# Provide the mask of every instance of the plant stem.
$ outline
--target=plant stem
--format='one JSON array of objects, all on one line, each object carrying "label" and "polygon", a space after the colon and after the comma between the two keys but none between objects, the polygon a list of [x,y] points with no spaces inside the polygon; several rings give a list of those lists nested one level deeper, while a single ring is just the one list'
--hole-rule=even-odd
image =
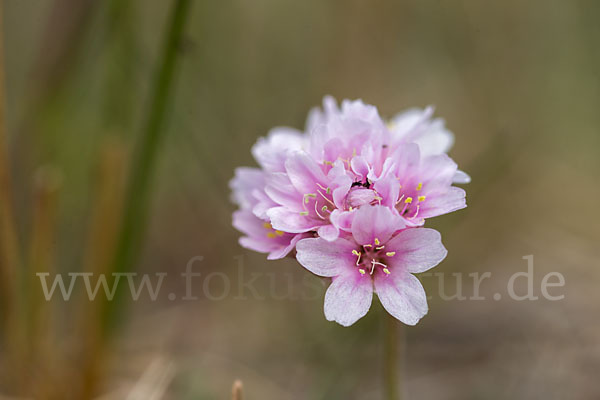
[{"label": "plant stem", "polygon": [[386,400],[401,400],[403,397],[403,372],[404,346],[405,342],[404,333],[404,326],[389,314],[385,313],[385,327],[384,332],[385,336],[384,343],[385,343],[384,350],[384,367]]},{"label": "plant stem", "polygon": [[[160,66],[154,78],[153,89],[141,140],[128,180],[128,190],[125,201],[122,225],[119,235],[113,266],[113,273],[132,271],[139,255],[146,223],[153,174],[156,162],[157,154],[164,132],[163,128],[169,97],[174,76],[177,57],[191,0],[174,0],[169,20],[163,49],[160,58]],[[105,321],[108,327],[114,323],[115,315],[121,302],[122,292],[120,284],[114,300],[108,304],[105,315]]]}]

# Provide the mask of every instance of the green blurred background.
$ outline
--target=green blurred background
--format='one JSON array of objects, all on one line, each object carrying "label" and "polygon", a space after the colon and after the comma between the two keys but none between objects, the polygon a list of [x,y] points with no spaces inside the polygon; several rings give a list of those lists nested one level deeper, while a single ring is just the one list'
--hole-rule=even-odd
[{"label": "green blurred background", "polygon": [[[440,231],[450,255],[434,272],[444,272],[447,294],[456,290],[451,274],[464,273],[464,295],[472,295],[466,273],[492,272],[480,289],[485,301],[444,301],[438,294],[438,280],[423,279],[431,298],[429,314],[415,327],[406,328],[405,389],[413,399],[600,399],[597,374],[600,369],[600,247],[600,156],[600,3],[593,1],[392,1],[192,0],[182,42],[152,185],[148,224],[137,272],[169,272],[158,300],[121,304],[122,318],[105,347],[93,395],[124,399],[153,364],[167,383],[164,399],[226,399],[234,378],[242,379],[248,399],[369,399],[382,397],[382,313],[377,303],[370,314],[349,329],[325,321],[322,310],[323,285],[291,259],[270,261],[237,245],[239,233],[232,229],[228,182],[237,166],[255,166],[249,147],[272,127],[284,125],[302,128],[309,109],[329,93],[339,100],[361,98],[387,118],[408,107],[432,105],[457,137],[451,155],[474,179],[466,188],[468,208],[428,223]],[[107,146],[132,155],[141,139],[172,1],[4,0],[4,28],[7,136],[19,239],[27,244],[34,219],[35,177],[50,166],[60,177],[56,223],[49,257],[56,272],[84,271],[86,239],[97,194],[99,160]],[[76,305],[56,302],[52,319],[39,329],[54,329],[52,368],[34,362],[24,368],[33,386],[46,379],[54,395],[38,394],[39,398],[75,398],[80,366],[74,307],[86,307],[87,299]],[[564,301],[492,299],[494,292],[505,292],[510,275],[528,268],[523,256],[534,254],[536,295],[545,273],[556,271],[565,276]],[[202,296],[203,278],[194,278],[196,301],[169,301],[166,293],[186,294],[181,274],[193,256],[205,256],[194,268],[204,275],[221,271],[233,280],[230,294],[218,302]],[[267,299],[237,299],[240,254],[245,282],[254,273],[262,274],[254,286]],[[303,290],[309,283],[316,296],[310,300],[274,298],[271,285],[281,292]],[[210,279],[210,290],[217,295],[223,291],[220,279]],[[20,396],[11,382],[4,382],[6,395]]]}]

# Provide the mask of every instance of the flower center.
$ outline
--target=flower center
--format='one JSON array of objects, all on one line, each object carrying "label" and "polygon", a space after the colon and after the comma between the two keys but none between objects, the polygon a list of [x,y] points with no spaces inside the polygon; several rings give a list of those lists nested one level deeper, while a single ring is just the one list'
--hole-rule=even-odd
[{"label": "flower center", "polygon": [[406,218],[411,219],[417,218],[422,204],[426,199],[426,196],[420,194],[423,186],[422,182],[419,182],[417,186],[412,190],[408,187],[407,190],[403,190],[401,195],[396,202],[396,209],[399,211],[400,215]]},{"label": "flower center", "polygon": [[357,257],[356,264],[358,271],[362,276],[367,274],[372,275],[378,270],[380,270],[387,275],[390,275],[391,273],[386,263],[388,257],[393,257],[396,253],[392,251],[386,251],[384,246],[376,237],[373,244],[366,244],[361,246],[358,250],[356,249],[352,250],[352,254]]}]

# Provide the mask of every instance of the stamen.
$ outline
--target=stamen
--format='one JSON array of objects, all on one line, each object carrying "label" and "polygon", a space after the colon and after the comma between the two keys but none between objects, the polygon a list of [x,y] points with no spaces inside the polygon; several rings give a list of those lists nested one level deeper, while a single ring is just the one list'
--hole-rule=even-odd
[{"label": "stamen", "polygon": [[315,212],[319,217],[320,218],[324,220],[326,220],[326,218],[321,215],[317,209],[317,203],[315,200],[314,207]]},{"label": "stamen", "polygon": [[284,234],[284,232],[279,230],[275,230],[275,235],[279,236],[283,236]]},{"label": "stamen", "polygon": [[316,198],[316,194],[312,193],[306,193],[308,194],[304,194],[304,201],[306,204],[310,202],[309,198]]},{"label": "stamen", "polygon": [[370,244],[366,244],[362,246],[364,247],[362,248],[370,247],[374,247]]},{"label": "stamen", "polygon": [[375,245],[379,246],[381,243],[378,238],[375,238],[374,241]]},{"label": "stamen", "polygon": [[413,198],[411,197],[407,197],[405,201],[404,200],[405,204],[411,204],[413,200]]},{"label": "stamen", "polygon": [[420,196],[418,196],[418,202],[422,202],[425,201],[426,197],[427,196],[422,195]]},{"label": "stamen", "polygon": [[[383,267],[384,271],[384,273],[387,269],[387,265],[384,264],[373,260],[370,262],[372,263],[371,274],[372,275],[374,271],[375,265],[379,265]],[[386,274],[389,273],[389,269],[386,273]]]},{"label": "stamen", "polygon": [[272,232],[268,232],[267,235],[268,238],[272,238],[271,239],[276,237],[276,234]]},{"label": "stamen", "polygon": [[419,182],[416,188],[417,191],[420,191],[421,190],[423,186],[422,182]]},{"label": "stamen", "polygon": [[324,201],[325,200],[329,203],[335,208],[336,208],[336,205],[319,190],[316,191],[323,197]]},{"label": "stamen", "polygon": [[264,222],[263,225],[264,228],[268,229],[272,229],[272,225],[270,223],[266,222]]},{"label": "stamen", "polygon": [[361,275],[365,275],[366,273],[365,269],[360,268],[359,271]]},{"label": "stamen", "polygon": [[386,256],[391,257],[392,257],[397,253],[395,252],[386,252]]},{"label": "stamen", "polygon": [[316,184],[320,189],[325,190],[327,194],[330,194],[331,193],[331,189],[328,187],[326,188],[321,185],[321,184],[317,182]]},{"label": "stamen", "polygon": [[356,265],[358,266],[360,263],[362,253],[361,253],[356,250],[352,250],[352,254],[356,255],[357,257]]},{"label": "stamen", "polygon": [[381,246],[375,247],[375,250],[381,250],[386,247],[383,245]]},{"label": "stamen", "polygon": [[404,198],[404,194],[397,200],[396,205],[397,205],[402,202],[403,198]]},{"label": "stamen", "polygon": [[415,214],[411,217],[407,218],[409,219],[413,219],[417,217],[420,209],[420,205],[417,205]]},{"label": "stamen", "polygon": [[303,211],[299,213],[301,216],[308,216],[309,214],[309,212],[307,211]]},{"label": "stamen", "polygon": [[383,272],[387,274],[388,275],[392,274],[391,273],[388,268],[383,268]]}]

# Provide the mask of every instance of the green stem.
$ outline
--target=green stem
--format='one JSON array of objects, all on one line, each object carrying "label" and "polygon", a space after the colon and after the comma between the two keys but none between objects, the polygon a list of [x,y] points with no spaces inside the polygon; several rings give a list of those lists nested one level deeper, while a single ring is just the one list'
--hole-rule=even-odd
[{"label": "green stem", "polygon": [[403,369],[404,347],[405,340],[404,335],[404,326],[389,314],[385,313],[385,327],[384,331],[385,337],[384,356],[386,400],[401,400],[403,397]]},{"label": "green stem", "polygon": [[[163,126],[175,70],[177,57],[191,0],[175,0],[172,8],[160,61],[160,66],[154,78],[153,89],[141,140],[128,181],[128,190],[125,201],[122,225],[118,240],[113,267],[113,272],[119,273],[133,270],[140,252],[147,217],[152,180],[158,151],[164,132]],[[119,284],[114,300],[108,304],[105,315],[107,325],[113,325],[123,291]]]}]

